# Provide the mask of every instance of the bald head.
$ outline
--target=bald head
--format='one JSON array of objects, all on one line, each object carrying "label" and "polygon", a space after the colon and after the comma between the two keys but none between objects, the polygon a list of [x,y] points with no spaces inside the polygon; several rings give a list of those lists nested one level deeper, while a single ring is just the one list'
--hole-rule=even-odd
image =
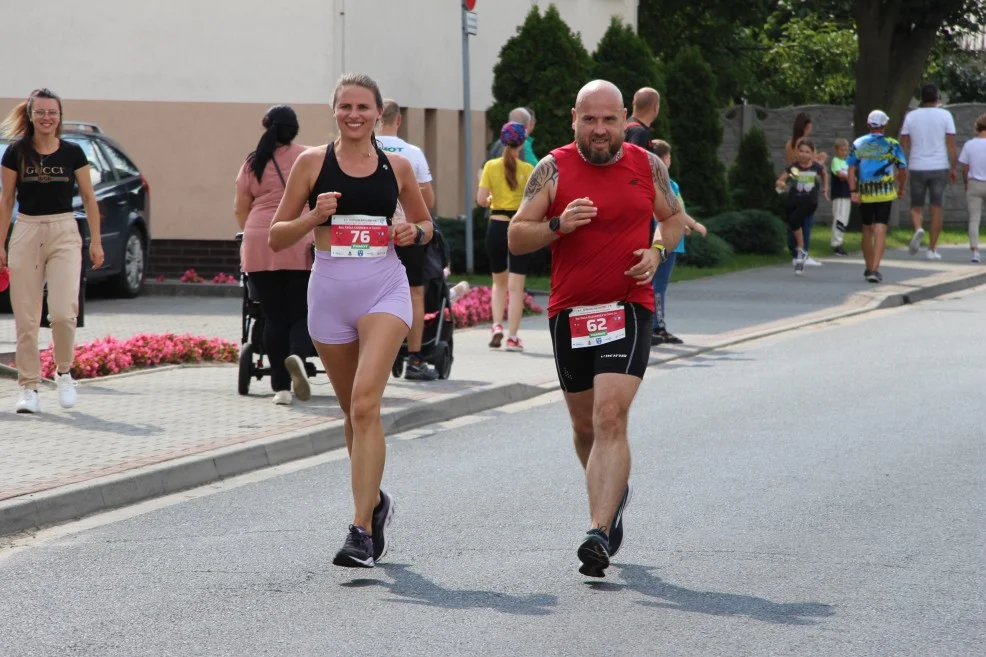
[{"label": "bald head", "polygon": [[634,115],[653,113],[656,116],[659,111],[660,103],[660,94],[653,88],[646,87],[640,89],[634,94],[633,101],[633,111]]},{"label": "bald head", "polygon": [[604,80],[594,80],[581,88],[577,96],[574,110],[578,113],[587,102],[612,104],[621,109],[624,107],[622,94],[618,88],[612,83]]},{"label": "bald head", "polygon": [[400,106],[395,100],[387,98],[389,99],[384,99],[383,106],[383,110],[381,118],[381,123],[384,125],[393,125],[400,115]]},{"label": "bald head", "polygon": [[509,113],[508,120],[512,122],[520,123],[526,127],[527,127],[531,120],[531,116],[525,108],[520,107],[514,109]]}]

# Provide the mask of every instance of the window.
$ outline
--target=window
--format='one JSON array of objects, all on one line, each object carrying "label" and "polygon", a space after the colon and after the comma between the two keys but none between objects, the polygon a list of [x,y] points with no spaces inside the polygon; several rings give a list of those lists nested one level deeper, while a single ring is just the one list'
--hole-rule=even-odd
[{"label": "window", "polygon": [[91,140],[82,138],[67,138],[66,140],[79,145],[83,150],[90,164],[90,176],[94,187],[104,183],[113,182],[114,178],[110,167],[97,147]]},{"label": "window", "polygon": [[140,176],[140,173],[136,166],[124,155],[118,150],[109,145],[104,143],[103,146],[112,165],[121,180],[133,177]]}]

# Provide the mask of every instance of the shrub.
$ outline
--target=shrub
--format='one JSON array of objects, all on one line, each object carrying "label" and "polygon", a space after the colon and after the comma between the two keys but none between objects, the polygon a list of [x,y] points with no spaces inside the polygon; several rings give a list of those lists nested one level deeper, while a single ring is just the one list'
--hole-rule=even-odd
[{"label": "shrub", "polygon": [[728,211],[703,222],[709,232],[726,241],[736,253],[772,255],[782,253],[786,248],[787,230],[783,221],[772,213],[760,210]]},{"label": "shrub", "polygon": [[778,213],[783,211],[784,197],[775,193],[776,176],[769,152],[765,133],[760,128],[755,127],[742,137],[739,144],[737,157],[729,172],[729,186],[734,208],[742,210],[763,210]]},{"label": "shrub", "polygon": [[492,90],[494,103],[486,112],[492,132],[497,136],[511,109],[522,106],[531,107],[535,112],[537,122],[534,146],[535,154],[540,158],[554,148],[570,143],[573,139],[571,112],[578,90],[591,79],[592,62],[578,35],[574,34],[562,19],[555,5],[550,5],[542,16],[536,4],[531,9],[516,35],[507,40],[500,52],[498,61],[494,68]]},{"label": "shrub", "polygon": [[667,73],[667,87],[666,104],[670,106],[671,116],[672,176],[679,184],[690,211],[705,216],[713,215],[728,209],[728,199],[724,168],[718,156],[718,150],[724,135],[715,94],[716,80],[711,68],[703,59],[700,50],[691,45],[682,49],[671,63]]},{"label": "shrub", "polygon": [[685,237],[686,251],[684,257],[686,265],[702,268],[706,268],[718,266],[730,258],[733,254],[733,249],[726,241],[711,232],[704,238],[693,232],[691,235]]}]

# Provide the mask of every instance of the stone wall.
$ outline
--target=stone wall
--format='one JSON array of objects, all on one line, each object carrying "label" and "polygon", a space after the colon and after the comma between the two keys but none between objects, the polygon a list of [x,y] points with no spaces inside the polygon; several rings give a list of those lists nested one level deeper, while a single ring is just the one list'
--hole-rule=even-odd
[{"label": "stone wall", "polygon": [[[800,112],[806,112],[812,119],[813,128],[812,137],[818,149],[832,155],[834,139],[841,137],[850,140],[853,136],[853,112],[851,107],[821,105],[768,109],[757,106],[746,105],[728,108],[722,111],[723,142],[719,150],[720,158],[728,168],[734,163],[742,135],[754,126],[760,127],[765,133],[775,169],[779,175],[784,165],[784,147],[791,134],[795,116]],[[957,133],[956,141],[959,152],[965,142],[974,137],[974,124],[976,117],[986,112],[986,104],[956,104],[945,106],[954,116]],[[968,216],[962,184],[949,185],[944,202],[946,223],[959,227],[967,225]],[[910,226],[908,215],[909,199],[897,202],[897,211],[894,215],[900,225]],[[822,199],[816,217],[820,220],[831,221],[831,205]]]}]

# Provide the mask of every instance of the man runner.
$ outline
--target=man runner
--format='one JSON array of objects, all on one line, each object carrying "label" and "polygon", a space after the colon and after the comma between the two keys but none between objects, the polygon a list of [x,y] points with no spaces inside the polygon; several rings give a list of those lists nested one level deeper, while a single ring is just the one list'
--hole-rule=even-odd
[{"label": "man runner", "polygon": [[[523,200],[508,229],[509,250],[520,255],[551,245],[552,274],[548,313],[556,366],[573,427],[575,449],[585,471],[592,525],[578,549],[581,574],[601,578],[623,541],[622,515],[630,498],[630,452],[627,437],[628,412],[648,364],[654,300],[651,281],[666,252],[674,249],[681,238],[686,217],[671,189],[667,169],[658,157],[624,141],[626,111],[620,91],[611,83],[597,79],[581,88],[572,111],[576,142],[555,150],[540,161],[528,181]],[[661,220],[663,241],[651,242],[651,223],[654,216]]]}]

